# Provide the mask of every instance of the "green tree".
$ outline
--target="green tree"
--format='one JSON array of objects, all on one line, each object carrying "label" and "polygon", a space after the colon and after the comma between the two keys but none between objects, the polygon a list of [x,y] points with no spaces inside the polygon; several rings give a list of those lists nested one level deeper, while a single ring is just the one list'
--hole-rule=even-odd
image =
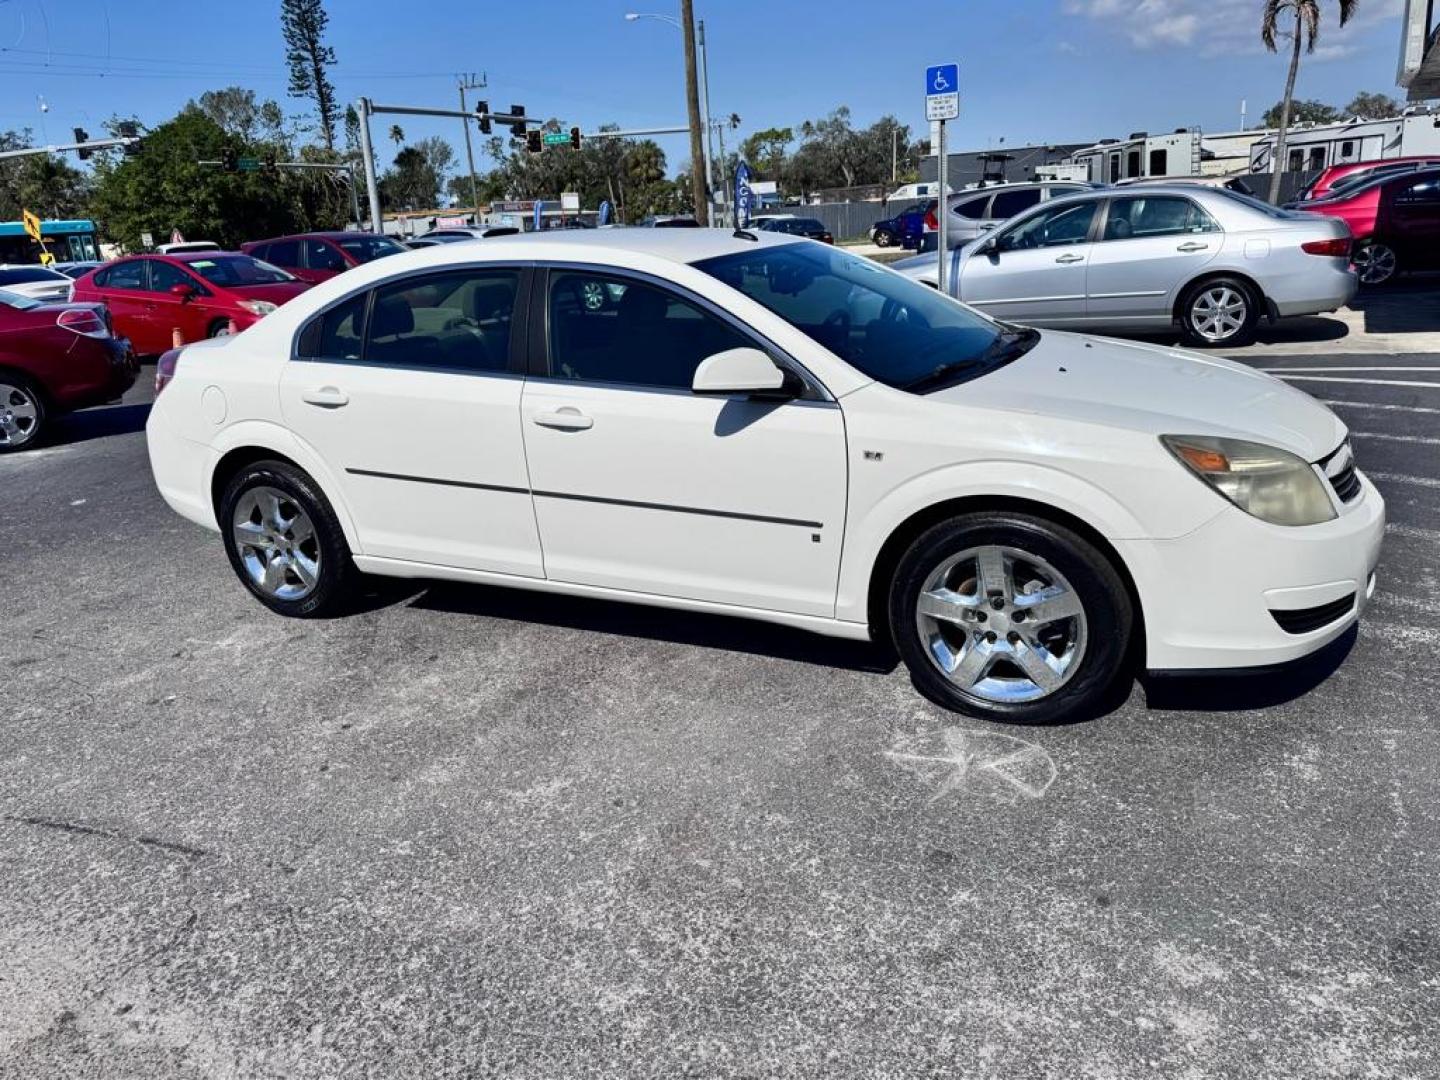
[{"label": "green tree", "polygon": [[785,171],[785,178],[789,186],[802,193],[822,188],[841,187],[889,182],[892,169],[892,153],[909,146],[909,129],[892,116],[886,116],[863,130],[853,128],[848,107],[842,106],[822,120],[804,122],[800,128],[800,146],[789,159]]},{"label": "green tree", "polygon": [[[1343,118],[1340,111],[1320,101],[1303,99],[1291,102],[1290,124],[1328,124],[1337,122]],[[1284,101],[1276,103],[1263,114],[1262,123],[1265,128],[1279,128],[1284,112]]]},{"label": "green tree", "polygon": [[405,133],[399,124],[392,124],[389,129],[388,136],[397,147],[403,145],[405,138]]},{"label": "green tree", "polygon": [[[1321,0],[1265,0],[1262,15],[1261,39],[1270,52],[1278,52],[1278,39],[1288,35],[1291,39],[1291,54],[1272,164],[1272,176],[1269,196],[1272,203],[1278,201],[1283,170],[1286,162],[1287,135],[1290,124],[1295,85],[1302,51],[1313,52],[1319,36],[1321,13]],[[1357,10],[1360,0],[1336,0],[1339,11],[1339,23],[1343,27]]]},{"label": "green tree", "polygon": [[1361,91],[1343,109],[1344,116],[1372,119],[1388,119],[1401,116],[1403,112],[1402,103],[1384,93],[1372,93]]},{"label": "green tree", "polygon": [[212,240],[231,247],[250,239],[339,224],[307,218],[297,182],[258,173],[228,173],[215,166],[201,166],[198,161],[218,159],[223,146],[232,144],[240,155],[255,156],[263,152],[256,145],[240,144],[196,104],[190,103],[172,119],[147,132],[139,153],[133,156],[108,154],[97,159],[91,211],[104,234],[129,250],[138,250],[143,231],[161,237],[176,228],[188,236]]},{"label": "green tree", "polygon": [[[27,209],[42,217],[53,218],[67,218],[83,216],[87,211],[90,189],[89,177],[68,163],[63,157],[47,154],[0,161],[0,219],[11,220],[18,219],[22,209]],[[22,149],[33,145],[33,136],[30,130],[0,132],[0,150]]]},{"label": "green tree", "polygon": [[747,162],[758,178],[776,181],[782,176],[786,162],[788,149],[794,138],[793,128],[772,127],[752,133],[741,143],[740,157]]},{"label": "green tree", "polygon": [[281,27],[286,49],[286,60],[289,67],[289,92],[292,97],[308,98],[314,105],[321,135],[327,150],[334,150],[336,124],[339,113],[334,87],[329,78],[328,67],[336,62],[334,50],[323,42],[329,19],[321,0],[281,0]]}]

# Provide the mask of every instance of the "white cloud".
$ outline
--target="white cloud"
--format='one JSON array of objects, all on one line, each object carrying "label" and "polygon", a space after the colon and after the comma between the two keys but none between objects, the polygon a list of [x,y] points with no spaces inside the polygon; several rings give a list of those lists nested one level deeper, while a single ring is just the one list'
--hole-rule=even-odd
[{"label": "white cloud", "polygon": [[[1264,48],[1260,38],[1261,6],[1256,0],[1062,0],[1062,11],[1068,15],[1092,20],[1114,34],[1122,35],[1133,47],[1143,50],[1191,46],[1207,57],[1259,53]],[[1334,43],[1337,33],[1349,38],[1353,30],[1362,30],[1397,18],[1405,0],[1378,0],[1361,6],[1360,13],[1344,31],[1339,30],[1335,6],[1326,4],[1316,59],[1333,60],[1354,54],[1355,45]]]}]

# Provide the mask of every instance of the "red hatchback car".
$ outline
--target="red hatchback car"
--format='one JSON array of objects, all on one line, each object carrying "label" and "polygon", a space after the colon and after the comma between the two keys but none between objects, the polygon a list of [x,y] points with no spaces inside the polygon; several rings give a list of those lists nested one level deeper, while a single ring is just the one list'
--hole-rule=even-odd
[{"label": "red hatchback car", "polygon": [[319,283],[347,270],[382,257],[402,253],[408,249],[390,238],[366,232],[316,232],[241,244],[242,252],[284,269],[301,279],[313,283]]},{"label": "red hatchback car", "polygon": [[1440,156],[1418,156],[1347,163],[1329,166],[1299,193],[1297,202],[1321,199],[1344,193],[1335,189],[1353,188],[1366,181],[1403,172],[1412,172],[1427,166],[1440,167]]},{"label": "red hatchback car", "polygon": [[186,342],[227,334],[232,321],[236,330],[243,330],[311,286],[286,272],[238,252],[199,252],[169,255],[146,255],[123,258],[100,267],[74,281],[73,300],[103,303],[108,307],[116,330],[131,340],[136,353],[155,356],[171,348],[173,332],[178,328]]},{"label": "red hatchback car", "polygon": [[116,401],[134,383],[138,369],[127,341],[114,337],[108,315],[103,305],[39,301],[0,290],[0,454],[36,445],[48,425],[57,415],[84,407]]},{"label": "red hatchback car", "polygon": [[1356,240],[1351,259],[1362,285],[1375,286],[1386,284],[1402,271],[1440,268],[1440,167],[1379,178],[1336,197],[1299,203],[1296,209],[1345,220]]}]

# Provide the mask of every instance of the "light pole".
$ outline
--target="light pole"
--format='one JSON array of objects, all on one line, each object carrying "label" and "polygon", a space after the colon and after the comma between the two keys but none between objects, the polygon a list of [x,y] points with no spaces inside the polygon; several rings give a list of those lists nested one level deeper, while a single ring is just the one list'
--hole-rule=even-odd
[{"label": "light pole", "polygon": [[[709,212],[711,205],[709,190],[714,181],[711,154],[711,132],[708,103],[708,58],[705,44],[703,20],[700,24],[699,41],[700,65],[704,79],[697,79],[688,61],[693,39],[693,21],[689,29],[679,18],[667,14],[630,12],[625,14],[626,21],[633,22],[643,19],[652,19],[664,22],[680,30],[685,37],[687,48],[687,104],[697,109],[700,115],[698,125],[692,123],[692,159],[698,149],[704,173],[704,182],[697,194],[697,215],[703,215],[702,224],[709,224]],[[697,138],[696,126],[704,133],[703,139]],[[689,6],[682,3],[682,8]]]}]

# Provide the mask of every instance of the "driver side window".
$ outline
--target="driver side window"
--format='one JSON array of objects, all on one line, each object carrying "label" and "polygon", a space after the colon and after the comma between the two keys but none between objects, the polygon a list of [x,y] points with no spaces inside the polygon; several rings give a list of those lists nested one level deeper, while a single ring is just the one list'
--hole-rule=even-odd
[{"label": "driver side window", "polygon": [[1022,250],[1079,244],[1088,241],[1097,210],[1097,202],[1090,202],[1052,207],[1030,217],[1000,235],[996,242],[1000,251]]}]

